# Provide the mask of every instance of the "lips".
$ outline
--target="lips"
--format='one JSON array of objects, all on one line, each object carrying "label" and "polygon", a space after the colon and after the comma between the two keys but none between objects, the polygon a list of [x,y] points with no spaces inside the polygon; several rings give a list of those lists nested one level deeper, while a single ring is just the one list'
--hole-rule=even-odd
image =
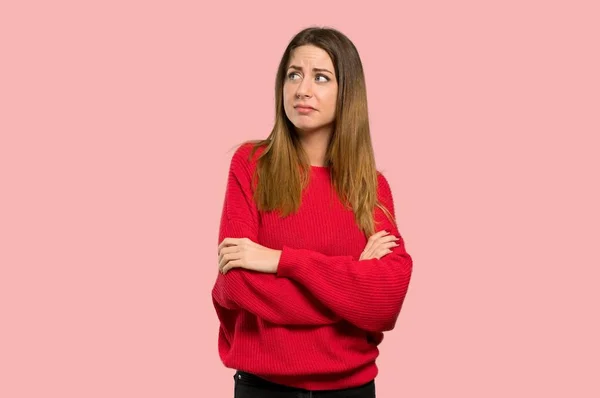
[{"label": "lips", "polygon": [[316,109],[312,107],[307,105],[297,105],[293,107],[299,112],[304,113],[310,112],[315,110]]}]

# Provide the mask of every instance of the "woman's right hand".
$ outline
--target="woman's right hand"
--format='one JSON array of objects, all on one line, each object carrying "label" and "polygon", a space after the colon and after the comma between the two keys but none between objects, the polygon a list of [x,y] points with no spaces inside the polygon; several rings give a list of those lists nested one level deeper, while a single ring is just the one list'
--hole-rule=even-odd
[{"label": "woman's right hand", "polygon": [[366,260],[375,258],[380,259],[384,256],[392,252],[392,248],[399,246],[396,242],[400,239],[394,236],[395,235],[391,235],[386,231],[379,231],[371,236],[368,241],[367,244],[360,257],[359,260]]}]

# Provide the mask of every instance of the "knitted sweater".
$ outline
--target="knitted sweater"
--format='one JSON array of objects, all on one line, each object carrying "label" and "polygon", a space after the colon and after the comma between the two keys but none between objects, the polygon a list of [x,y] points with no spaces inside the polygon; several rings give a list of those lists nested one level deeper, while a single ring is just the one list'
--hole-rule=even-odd
[{"label": "knitted sweater", "polygon": [[[393,252],[379,259],[357,261],[367,242],[367,237],[358,228],[352,211],[345,208],[334,192],[328,168],[312,166],[309,186],[304,190],[300,210],[284,218],[275,212],[259,212],[253,199],[252,177],[261,148],[249,161],[251,145],[246,143],[236,151],[231,161],[219,234],[219,242],[228,237],[238,238],[246,237],[261,245],[282,251],[276,274],[259,273],[239,268],[230,270],[226,275],[219,274],[211,294],[220,323],[218,346],[220,358],[226,367],[252,373],[273,382],[311,390],[323,390],[353,387],[372,381],[378,373],[376,362],[384,332],[393,329],[405,298],[412,272],[412,260],[396,227],[379,208],[374,210],[379,231],[383,229],[400,238]],[[390,187],[382,174],[378,172],[378,198],[394,216],[394,206]]]}]

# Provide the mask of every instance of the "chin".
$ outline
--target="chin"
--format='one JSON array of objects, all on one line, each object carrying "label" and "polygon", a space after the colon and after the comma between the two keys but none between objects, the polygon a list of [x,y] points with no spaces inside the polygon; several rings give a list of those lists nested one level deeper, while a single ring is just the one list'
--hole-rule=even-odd
[{"label": "chin", "polygon": [[306,124],[294,124],[295,127],[297,131],[302,132],[308,132],[313,131],[318,129],[319,127],[318,125]]},{"label": "chin", "polygon": [[305,123],[308,121],[304,120],[304,121],[296,119],[288,119],[294,127],[298,129],[302,129],[309,128],[311,123]]}]

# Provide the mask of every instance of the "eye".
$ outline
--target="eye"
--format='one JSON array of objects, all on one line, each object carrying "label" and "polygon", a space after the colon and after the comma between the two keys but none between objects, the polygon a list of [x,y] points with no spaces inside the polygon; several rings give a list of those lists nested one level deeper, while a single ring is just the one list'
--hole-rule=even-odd
[{"label": "eye", "polygon": [[[320,82],[326,82],[330,80],[328,77],[322,74],[320,74],[316,76],[317,81]],[[319,80],[320,79],[322,80]]]},{"label": "eye", "polygon": [[287,76],[289,80],[295,80],[295,77],[299,77],[299,76],[298,72],[292,72],[287,75]]}]

